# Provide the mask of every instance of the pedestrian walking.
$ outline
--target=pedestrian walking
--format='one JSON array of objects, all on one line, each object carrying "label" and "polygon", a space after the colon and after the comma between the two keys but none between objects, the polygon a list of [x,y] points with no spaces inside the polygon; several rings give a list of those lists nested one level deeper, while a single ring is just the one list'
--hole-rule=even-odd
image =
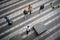
[{"label": "pedestrian walking", "polygon": [[3,17],[5,18],[7,23],[9,24],[7,25],[12,25],[12,21],[9,17],[5,16]]},{"label": "pedestrian walking", "polygon": [[28,26],[27,26],[26,31],[27,35],[30,31],[30,27]]},{"label": "pedestrian walking", "polygon": [[32,14],[32,6],[30,5],[29,4],[28,9],[29,14]]},{"label": "pedestrian walking", "polygon": [[24,15],[24,19],[27,19],[28,17],[28,11],[26,9],[23,11]]},{"label": "pedestrian walking", "polygon": [[41,10],[44,9],[44,5],[45,4],[41,5],[39,9],[39,14]]}]

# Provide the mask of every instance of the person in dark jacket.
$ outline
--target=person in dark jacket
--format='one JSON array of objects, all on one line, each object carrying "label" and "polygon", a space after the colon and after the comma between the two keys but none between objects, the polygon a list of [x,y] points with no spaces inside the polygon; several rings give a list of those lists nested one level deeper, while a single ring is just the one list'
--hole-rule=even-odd
[{"label": "person in dark jacket", "polygon": [[7,23],[9,24],[7,25],[12,25],[12,22],[10,18],[6,16],[3,18],[5,18]]},{"label": "person in dark jacket", "polygon": [[39,9],[39,14],[40,12],[40,10],[44,9],[44,5],[45,4],[41,5]]}]

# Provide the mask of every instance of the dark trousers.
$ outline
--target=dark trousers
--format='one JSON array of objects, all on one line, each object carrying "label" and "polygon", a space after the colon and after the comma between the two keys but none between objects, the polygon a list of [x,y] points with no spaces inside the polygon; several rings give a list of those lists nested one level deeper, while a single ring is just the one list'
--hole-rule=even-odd
[{"label": "dark trousers", "polygon": [[32,14],[32,10],[30,10],[29,13]]},{"label": "dark trousers", "polygon": [[29,32],[30,31],[26,31],[27,35]]},{"label": "dark trousers", "polygon": [[12,23],[8,23],[8,25],[12,25]]}]

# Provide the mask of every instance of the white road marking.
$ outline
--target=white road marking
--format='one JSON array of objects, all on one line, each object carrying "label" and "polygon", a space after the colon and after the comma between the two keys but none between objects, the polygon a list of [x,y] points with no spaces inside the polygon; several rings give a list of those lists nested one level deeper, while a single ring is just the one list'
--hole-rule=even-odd
[{"label": "white road marking", "polygon": [[24,1],[21,1],[17,3],[11,5],[0,10],[1,11],[2,11],[11,7],[21,3],[27,0],[22,0]]},{"label": "white road marking", "polygon": [[[25,27],[24,27],[15,32],[14,34],[9,35],[9,37],[11,37],[17,34],[20,33],[20,34],[24,32],[27,30],[25,28],[26,28],[26,26],[28,26],[29,25],[32,28],[33,26],[36,25],[37,23],[42,22],[44,21],[47,20],[47,19],[45,19],[45,17],[47,17],[48,16],[48,20],[50,18],[50,16],[52,17],[53,16],[55,15],[58,13],[56,12],[57,10],[60,10],[60,8],[55,10],[55,11],[53,11],[48,14],[25,26]],[[19,27],[21,24],[20,24],[14,27],[14,28],[9,29],[9,30],[5,31],[6,32],[1,34],[2,35],[16,28],[16,27]],[[55,13],[54,15],[53,13]],[[44,18],[43,18],[44,17]],[[43,19],[44,19],[44,20]],[[43,20],[43,21],[42,21]],[[32,25],[33,24],[33,25]]]},{"label": "white road marking", "polygon": [[55,18],[48,21],[43,25],[48,25],[49,24],[60,17],[60,16],[59,16],[55,17]]},{"label": "white road marking", "polygon": [[0,8],[1,8],[8,5],[12,4],[20,0],[11,0],[7,2],[1,5],[0,4]]}]

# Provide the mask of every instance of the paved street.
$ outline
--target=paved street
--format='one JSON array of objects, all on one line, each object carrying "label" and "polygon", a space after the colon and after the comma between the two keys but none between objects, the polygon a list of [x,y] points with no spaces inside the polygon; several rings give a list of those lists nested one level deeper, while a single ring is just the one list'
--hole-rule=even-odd
[{"label": "paved street", "polygon": [[[13,24],[12,25],[9,25],[6,23],[6,20],[4,18],[0,19],[0,29],[1,31],[0,31],[0,38],[1,40],[55,40],[54,38],[57,38],[58,36],[57,37],[54,37],[56,35],[60,33],[59,29],[60,30],[60,25],[59,25],[60,24],[60,8],[55,8],[55,9],[53,9],[51,8],[50,4],[52,2],[55,3],[55,6],[60,5],[60,0],[4,0],[0,2],[0,17],[2,17],[2,16],[8,16],[13,21]],[[34,31],[34,29],[31,29],[38,24],[42,23],[45,27],[46,28],[46,32],[43,33],[41,35],[37,35],[36,32]],[[33,9],[32,9],[32,14],[31,15],[28,15],[28,18],[27,19],[24,19],[24,14],[23,14],[23,11],[24,9],[28,9],[28,6],[30,4],[32,5]],[[30,26],[31,31],[29,33],[28,35],[26,34],[26,28],[27,26]],[[40,11],[40,13],[39,13],[39,9],[41,5],[44,4],[44,9]],[[40,26],[40,28],[43,28]],[[51,35],[54,35],[51,37]],[[41,30],[41,31],[43,31]],[[50,38],[52,38],[50,39]],[[53,39],[52,39],[53,38]],[[56,40],[57,40],[57,39]]]}]

